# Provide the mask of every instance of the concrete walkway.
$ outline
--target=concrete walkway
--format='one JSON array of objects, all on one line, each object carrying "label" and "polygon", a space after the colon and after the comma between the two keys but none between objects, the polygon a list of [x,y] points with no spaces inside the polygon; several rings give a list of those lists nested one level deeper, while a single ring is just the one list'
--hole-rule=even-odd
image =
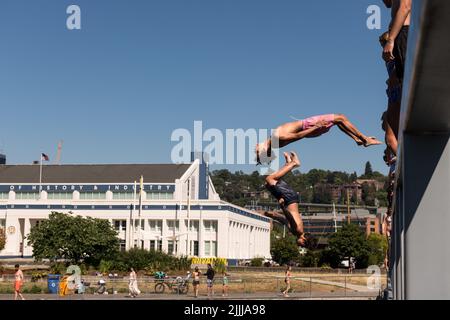
[{"label": "concrete walkway", "polygon": [[347,283],[337,282],[318,279],[312,278],[293,278],[296,279],[301,280],[307,282],[311,282],[319,284],[328,285],[344,288],[358,292],[371,292],[378,293],[379,289],[371,289],[366,286],[358,285]]}]

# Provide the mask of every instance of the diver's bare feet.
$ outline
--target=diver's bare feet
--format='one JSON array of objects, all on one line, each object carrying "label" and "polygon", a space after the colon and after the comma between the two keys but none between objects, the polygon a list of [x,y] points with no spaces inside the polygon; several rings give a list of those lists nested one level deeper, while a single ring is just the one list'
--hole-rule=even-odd
[{"label": "diver's bare feet", "polygon": [[288,163],[292,162],[291,156],[286,152],[283,153],[285,158],[286,164],[290,164]]},{"label": "diver's bare feet", "polygon": [[301,234],[301,235],[297,240],[297,245],[301,247],[304,247],[306,243],[306,239],[307,240],[305,236],[303,235],[305,234]]},{"label": "diver's bare feet", "polygon": [[372,145],[378,145],[382,144],[382,142],[378,140],[374,137],[367,137],[365,142],[364,145],[366,147],[368,147]]},{"label": "diver's bare feet", "polygon": [[299,167],[301,163],[299,158],[295,152],[291,152],[290,155],[291,155],[292,163],[296,166],[294,167]]}]

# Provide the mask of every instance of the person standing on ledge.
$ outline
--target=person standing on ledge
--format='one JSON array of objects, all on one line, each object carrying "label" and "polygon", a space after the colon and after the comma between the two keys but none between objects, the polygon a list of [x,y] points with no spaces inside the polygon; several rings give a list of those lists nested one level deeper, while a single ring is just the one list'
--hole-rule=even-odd
[{"label": "person standing on ledge", "polygon": [[396,71],[399,79],[403,83],[406,55],[408,34],[409,30],[412,0],[383,0],[386,7],[391,9],[391,22],[389,28],[389,38],[383,49],[383,57],[385,61],[394,60],[396,65]]}]

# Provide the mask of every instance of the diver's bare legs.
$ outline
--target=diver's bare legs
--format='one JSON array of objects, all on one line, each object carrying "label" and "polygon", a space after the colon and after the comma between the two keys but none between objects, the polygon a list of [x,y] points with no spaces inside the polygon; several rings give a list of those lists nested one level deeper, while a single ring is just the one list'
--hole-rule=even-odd
[{"label": "diver's bare legs", "polygon": [[277,182],[284,176],[290,172],[294,169],[300,166],[300,162],[297,157],[298,162],[294,162],[291,157],[292,157],[292,152],[290,156],[289,154],[285,152],[284,155],[286,162],[284,166],[279,170],[266,177],[266,182],[270,185],[276,185]]},{"label": "diver's bare legs", "polygon": [[263,213],[265,214],[264,215],[274,220],[275,220],[281,224],[286,226],[292,232],[290,223],[289,222],[285,215],[281,213],[273,211],[267,211]]},{"label": "diver's bare legs", "polygon": [[335,114],[335,123],[339,128],[342,131],[352,138],[358,145],[363,145],[366,147],[373,145],[378,145],[383,143],[374,137],[370,137],[366,136],[359,131],[348,119],[345,115],[339,114]]}]

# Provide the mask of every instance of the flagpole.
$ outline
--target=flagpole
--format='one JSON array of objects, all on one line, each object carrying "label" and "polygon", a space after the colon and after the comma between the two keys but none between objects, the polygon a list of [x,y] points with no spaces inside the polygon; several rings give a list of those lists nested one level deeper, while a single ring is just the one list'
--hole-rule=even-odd
[{"label": "flagpole", "polygon": [[[141,174],[140,181],[139,200],[139,210],[138,214],[139,220],[139,230],[138,237],[139,235],[138,243],[139,241],[138,245],[143,249],[141,243],[141,234],[142,230],[141,221],[142,201],[143,189],[144,188],[143,183],[143,177]],[[145,227],[145,224],[144,225]]]},{"label": "flagpole", "polygon": [[133,202],[131,218],[130,237],[130,248],[134,248],[134,237],[135,227],[134,216],[136,205],[135,203],[136,199],[137,182],[135,181],[134,180],[134,185]]},{"label": "flagpole", "polygon": [[41,152],[40,157],[40,166],[39,183],[39,199],[41,199],[42,189],[42,165],[43,163],[42,159],[43,157]]}]

